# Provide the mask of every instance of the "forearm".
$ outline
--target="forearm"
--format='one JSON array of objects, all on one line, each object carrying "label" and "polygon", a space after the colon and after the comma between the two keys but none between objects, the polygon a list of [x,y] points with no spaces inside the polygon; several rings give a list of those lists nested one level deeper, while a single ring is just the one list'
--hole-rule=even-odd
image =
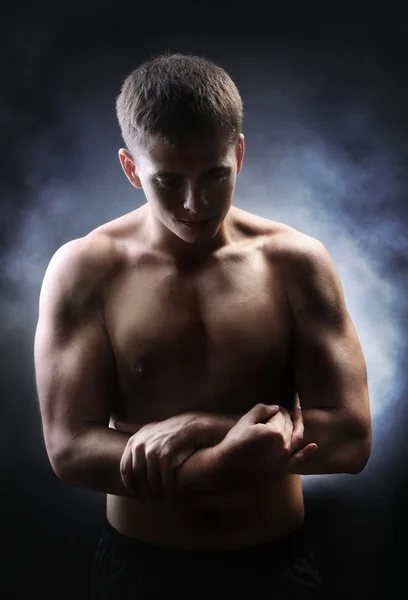
[{"label": "forearm", "polygon": [[349,419],[345,418],[342,413],[333,409],[302,409],[304,427],[303,446],[315,442],[318,446],[317,450],[306,458],[301,466],[297,465],[294,469],[290,469],[286,472],[304,475],[345,473],[356,474],[362,471],[369,458],[371,450],[371,432],[362,432],[359,427],[353,426]]},{"label": "forearm", "polygon": [[122,481],[120,471],[120,461],[130,435],[102,426],[94,425],[76,436],[74,440],[65,446],[51,462],[54,470],[58,477],[65,483],[90,490],[121,496],[130,496]]},{"label": "forearm", "polygon": [[[205,490],[215,490],[224,487],[222,478],[223,470],[220,462],[219,445],[231,428],[234,427],[242,415],[237,413],[231,413],[222,415],[211,415],[211,419],[207,426],[209,431],[211,431],[211,439],[212,443],[203,444],[204,447],[198,449],[178,467],[176,474],[176,487],[178,491]],[[210,442],[210,438],[204,441]],[[203,426],[205,428],[205,420]]]},{"label": "forearm", "polygon": [[212,447],[199,449],[195,452],[184,462],[180,466],[177,471],[176,487],[178,491],[182,492],[197,491],[219,491],[230,489],[240,483],[249,483],[250,479],[255,478],[247,473],[241,475],[238,469],[231,470],[224,467],[222,461],[222,446],[219,444]]},{"label": "forearm", "polygon": [[[111,428],[94,425],[75,437],[75,439],[65,446],[51,462],[54,470],[61,480],[75,486],[105,493],[122,496],[131,496],[122,482],[120,471],[120,462],[128,440],[132,434],[123,433]],[[197,431],[198,442],[206,446],[212,446],[218,444],[242,415],[234,414],[219,415],[214,413],[195,413],[201,425]],[[200,481],[207,476],[207,463],[201,465],[199,461],[194,460],[188,472],[189,482],[197,480],[198,487]],[[133,425],[135,429],[140,429],[144,424]]]},{"label": "forearm", "polygon": [[[234,413],[227,413],[223,414],[200,412],[195,413],[200,420],[202,433],[203,447],[214,446],[221,442],[231,428],[235,426],[237,422],[242,416],[242,414]],[[198,468],[198,461],[194,460],[191,464],[191,469],[193,464]]]},{"label": "forearm", "polygon": [[305,409],[303,413],[304,431],[302,447],[315,442],[319,448],[299,465],[294,468],[284,468],[277,469],[275,461],[271,458],[271,465],[252,473],[241,471],[238,464],[233,470],[224,468],[222,458],[222,445],[200,449],[193,454],[178,468],[177,485],[180,490],[224,490],[241,484],[247,484],[257,479],[290,474],[301,474],[299,475],[346,473],[355,474],[361,472],[368,460],[371,449],[371,438],[370,431],[366,434],[346,421],[342,415],[334,410],[312,409]]}]

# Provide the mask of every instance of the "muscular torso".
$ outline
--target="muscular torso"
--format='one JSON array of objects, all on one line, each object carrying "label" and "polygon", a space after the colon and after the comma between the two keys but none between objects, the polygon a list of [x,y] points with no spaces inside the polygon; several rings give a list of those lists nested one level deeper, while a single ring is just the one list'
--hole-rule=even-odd
[{"label": "muscular torso", "polygon": [[[119,260],[104,284],[103,297],[105,326],[115,355],[121,398],[114,410],[115,415],[134,423],[144,423],[165,419],[178,413],[197,410],[219,413],[245,413],[258,402],[280,404],[290,409],[294,398],[293,370],[291,360],[291,322],[282,283],[282,265],[273,259],[273,236],[284,235],[284,226],[237,209],[232,209],[234,213],[232,242],[218,250],[202,265],[182,270],[168,257],[152,251],[138,239],[138,210],[97,229],[113,240]],[[300,476],[290,475],[252,484],[226,492],[201,493],[179,502],[148,505],[132,498],[107,495],[107,516],[112,525],[125,534],[156,543],[186,547],[239,547],[276,539],[297,527],[304,518],[303,500]],[[268,251],[265,250],[265,232],[268,239]]]}]

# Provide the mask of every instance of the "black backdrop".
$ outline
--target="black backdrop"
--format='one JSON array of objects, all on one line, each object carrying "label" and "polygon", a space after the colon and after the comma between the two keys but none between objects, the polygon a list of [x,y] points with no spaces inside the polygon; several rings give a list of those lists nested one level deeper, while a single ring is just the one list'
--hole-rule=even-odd
[{"label": "black backdrop", "polygon": [[285,222],[320,239],[331,252],[341,276],[349,308],[367,359],[373,422],[373,453],[362,475],[303,477],[306,507],[323,572],[332,590],[331,597],[390,599],[405,581],[407,518],[406,428],[407,424],[406,333],[408,171],[407,166],[407,26],[402,10],[388,3],[379,6],[310,3],[282,4],[256,1],[247,6],[210,2],[196,7],[181,1],[174,6],[65,2],[8,5],[0,19],[1,69],[0,221],[1,393],[2,430],[0,459],[2,478],[3,553],[1,575],[8,597],[23,598],[23,589],[49,597],[86,597],[83,586],[104,516],[104,496],[64,485],[52,472],[44,447],[34,379],[33,343],[41,281],[50,257],[60,245],[145,202],[142,195],[126,182],[117,159],[117,149],[123,146],[114,112],[114,99],[125,76],[141,61],[166,50],[206,55],[228,70],[240,89],[245,107],[246,158],[236,189],[236,204],[247,210]]}]

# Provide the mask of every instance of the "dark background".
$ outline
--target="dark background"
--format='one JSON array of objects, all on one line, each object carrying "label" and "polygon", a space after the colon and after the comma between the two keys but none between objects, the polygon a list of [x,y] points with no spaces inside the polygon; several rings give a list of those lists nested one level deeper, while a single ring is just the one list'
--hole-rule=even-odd
[{"label": "dark background", "polygon": [[10,3],[0,18],[1,77],[0,82],[0,221],[1,409],[2,537],[4,549],[0,572],[5,597],[23,598],[23,589],[49,597],[85,598],[84,582],[104,518],[104,496],[65,485],[53,473],[45,451],[35,385],[33,346],[41,282],[49,260],[60,245],[144,203],[143,192],[130,186],[121,169],[116,151],[123,146],[113,104],[125,77],[141,62],[166,50],[203,55],[223,66],[235,81],[244,100],[245,163],[237,183],[234,203],[241,208],[288,224],[321,240],[331,253],[343,283],[348,308],[360,338],[367,363],[373,424],[373,451],[368,465],[360,475],[303,476],[307,514],[323,572],[331,590],[329,598],[392,599],[400,585],[405,585],[407,521],[407,350],[408,214],[407,127],[408,123],[407,42],[408,32],[403,8],[396,4],[273,3],[255,1],[240,9],[238,3],[207,2],[195,7],[186,1],[167,6],[124,3],[109,4],[69,2],[24,4]]}]

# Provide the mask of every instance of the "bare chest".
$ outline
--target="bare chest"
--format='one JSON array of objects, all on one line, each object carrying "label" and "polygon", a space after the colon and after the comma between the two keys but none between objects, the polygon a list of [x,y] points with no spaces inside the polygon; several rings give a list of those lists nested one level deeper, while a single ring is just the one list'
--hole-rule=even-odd
[{"label": "bare chest", "polygon": [[212,412],[245,412],[258,402],[290,404],[293,397],[289,356],[291,335],[290,322],[284,295],[279,278],[259,250],[212,262],[199,272],[183,275],[166,265],[139,260],[137,266],[125,268],[112,282],[105,301],[105,320],[116,359],[119,380],[127,418],[134,422],[146,422],[164,419],[175,414],[191,410],[200,410]]}]

